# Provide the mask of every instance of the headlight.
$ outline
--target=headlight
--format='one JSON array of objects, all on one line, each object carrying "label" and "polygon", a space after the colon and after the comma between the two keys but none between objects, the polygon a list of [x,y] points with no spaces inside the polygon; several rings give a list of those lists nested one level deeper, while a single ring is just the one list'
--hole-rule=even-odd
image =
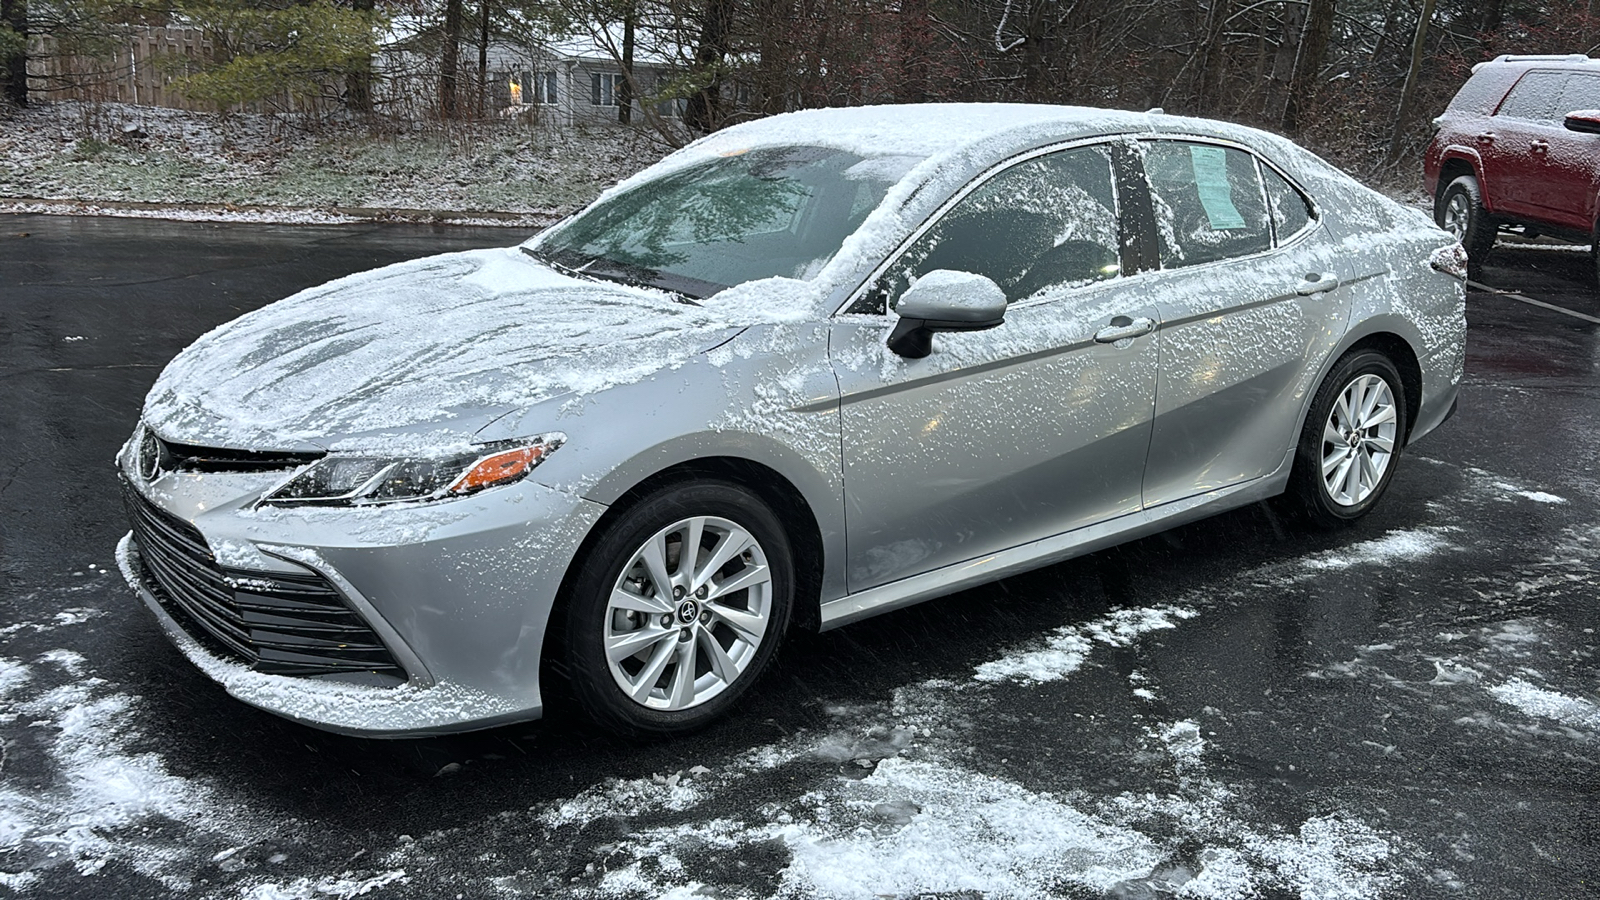
[{"label": "headlight", "polygon": [[322,505],[327,506],[360,506],[409,501],[437,500],[469,495],[488,488],[510,484],[522,479],[565,442],[565,435],[553,433],[522,441],[500,442],[476,446],[471,451],[435,458],[406,458],[333,454],[318,460],[263,497],[263,503],[282,506]]}]

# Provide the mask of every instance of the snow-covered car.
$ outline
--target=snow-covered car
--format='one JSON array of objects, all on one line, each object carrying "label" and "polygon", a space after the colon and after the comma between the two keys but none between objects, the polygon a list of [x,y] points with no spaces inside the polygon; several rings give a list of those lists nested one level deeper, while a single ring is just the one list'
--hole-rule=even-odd
[{"label": "snow-covered car", "polygon": [[585,211],[514,248],[439,255],[341,279],[255,311],[200,338],[162,372],[118,461],[134,528],[118,549],[125,575],[182,651],[240,700],[314,726],[361,735],[418,735],[537,718],[557,685],[601,724],[630,735],[682,732],[722,714],[761,673],[791,626],[824,630],[1281,494],[1311,521],[1341,524],[1363,515],[1385,494],[1403,450],[1453,413],[1463,364],[1465,254],[1449,235],[1281,138],[1193,118],[1048,106],[922,105],[799,112],[737,126],[700,140],[609,191]]}]

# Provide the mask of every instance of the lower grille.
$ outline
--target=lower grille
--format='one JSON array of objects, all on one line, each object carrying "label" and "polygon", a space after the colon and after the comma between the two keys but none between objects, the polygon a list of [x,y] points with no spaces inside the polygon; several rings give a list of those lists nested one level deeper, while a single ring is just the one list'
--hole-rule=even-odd
[{"label": "lower grille", "polygon": [[336,588],[319,574],[297,575],[224,569],[218,565],[202,535],[190,525],[154,506],[123,480],[124,497],[139,552],[141,581],[169,615],[214,653],[235,659],[265,673],[301,676],[367,672],[404,678],[404,672],[362,617],[350,608]]}]

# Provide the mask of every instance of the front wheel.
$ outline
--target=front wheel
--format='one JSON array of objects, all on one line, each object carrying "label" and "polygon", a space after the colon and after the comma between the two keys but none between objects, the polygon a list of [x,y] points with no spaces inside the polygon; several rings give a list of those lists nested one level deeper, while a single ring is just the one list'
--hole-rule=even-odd
[{"label": "front wheel", "polygon": [[571,690],[583,712],[602,726],[629,737],[672,735],[701,727],[724,713],[769,664],[788,624],[794,591],[793,565],[788,540],[776,516],[757,496],[732,483],[704,481],[670,486],[643,499],[607,527],[585,558],[569,595],[563,631]]},{"label": "front wheel", "polygon": [[1392,361],[1380,352],[1368,350],[1348,353],[1334,367],[1314,398],[1298,445],[1288,493],[1296,511],[1312,524],[1326,527],[1352,522],[1367,513],[1380,499],[1392,479],[1406,434],[1407,416],[1401,379]]},{"label": "front wheel", "polygon": [[1476,177],[1464,175],[1453,180],[1440,191],[1435,206],[1435,219],[1437,224],[1458,239],[1467,250],[1472,278],[1476,278],[1494,243],[1498,227],[1483,203],[1481,190]]}]

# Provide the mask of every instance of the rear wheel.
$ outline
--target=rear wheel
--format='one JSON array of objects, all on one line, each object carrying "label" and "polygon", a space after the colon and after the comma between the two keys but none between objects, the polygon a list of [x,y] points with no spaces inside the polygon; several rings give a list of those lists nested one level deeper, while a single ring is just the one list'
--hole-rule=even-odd
[{"label": "rear wheel", "polygon": [[671,486],[644,498],[608,527],[585,558],[570,595],[563,626],[570,687],[581,709],[600,725],[632,738],[676,734],[704,726],[727,710],[769,664],[789,622],[794,586],[793,567],[788,540],[776,516],[757,496],[732,483],[706,481]]},{"label": "rear wheel", "polygon": [[1303,428],[1290,481],[1288,498],[1303,519],[1320,527],[1350,523],[1369,512],[1388,488],[1399,458],[1406,432],[1407,418],[1403,387],[1398,371],[1388,357],[1376,351],[1364,350],[1349,353],[1336,364],[1316,395]]},{"label": "rear wheel", "polygon": [[1445,186],[1436,199],[1435,218],[1438,225],[1458,239],[1467,250],[1471,277],[1478,278],[1478,272],[1494,244],[1497,226],[1483,204],[1481,190],[1475,176],[1465,175],[1455,179]]}]

